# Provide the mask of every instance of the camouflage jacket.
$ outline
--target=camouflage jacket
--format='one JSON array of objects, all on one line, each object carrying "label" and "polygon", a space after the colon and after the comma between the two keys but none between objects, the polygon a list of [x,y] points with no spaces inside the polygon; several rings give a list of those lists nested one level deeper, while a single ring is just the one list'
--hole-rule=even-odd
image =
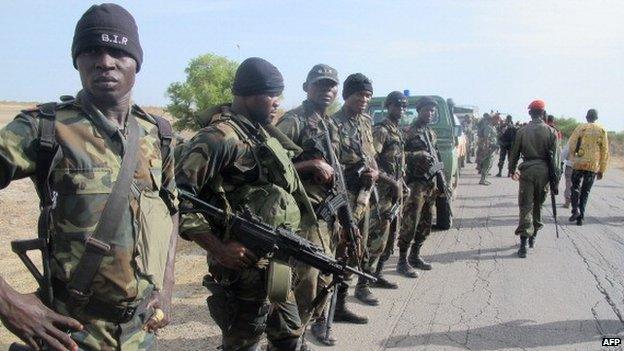
[{"label": "camouflage jacket", "polygon": [[377,162],[379,169],[389,175],[391,178],[396,179],[403,177],[405,169],[404,144],[403,135],[397,124],[387,119],[374,126],[373,131],[374,146],[377,154]]},{"label": "camouflage jacket", "polygon": [[437,135],[428,125],[419,125],[416,119],[404,133],[405,147],[406,169],[406,175],[408,183],[412,181],[417,180],[433,165],[433,157],[427,145],[426,136],[428,136],[434,150],[439,156],[439,152],[437,148]]},{"label": "camouflage jacket", "polygon": [[372,120],[370,116],[366,114],[360,114],[351,118],[347,116],[344,107],[337,111],[332,117],[339,131],[338,135],[340,143],[338,156],[340,163],[344,166],[345,178],[348,188],[351,192],[355,192],[359,187],[359,180],[357,176],[357,172],[362,166],[369,167],[374,161],[376,154],[373,143],[372,126]]},{"label": "camouflage jacket", "polygon": [[[112,123],[94,106],[82,101],[80,92],[73,103],[62,104],[57,111],[55,126],[57,142],[62,151],[62,157],[53,167],[50,179],[52,189],[57,195],[57,204],[53,212],[52,237],[52,275],[65,283],[69,280],[84,250],[83,239],[93,233],[119,172],[126,141],[125,134]],[[105,257],[92,283],[92,289],[97,299],[115,304],[141,298],[151,285],[161,286],[167,257],[172,229],[171,214],[177,212],[177,206],[172,147],[163,161],[161,154],[161,145],[157,125],[152,117],[134,105],[130,113],[137,118],[139,126],[139,155],[137,168],[134,175],[133,192],[128,209],[120,219],[119,231],[111,243],[112,253]],[[37,110],[26,110],[0,131],[0,188],[6,187],[11,181],[35,175],[39,129]]]},{"label": "camouflage jacket", "polygon": [[[303,149],[303,153],[295,158],[295,162],[306,160],[324,158],[327,163],[331,164],[331,159],[327,152],[326,148],[325,125],[329,129],[330,137],[333,148],[333,152],[337,154],[339,142],[337,134],[337,128],[332,119],[327,116],[321,116],[314,111],[310,102],[304,101],[302,105],[285,113],[276,126],[297,145]],[[316,207],[322,203],[327,196],[330,189],[324,184],[319,184],[310,179],[302,178],[303,185],[313,205]],[[323,118],[324,124],[320,123]]]},{"label": "camouflage jacket", "polygon": [[[305,193],[287,151],[259,125],[240,115],[224,112],[206,127],[202,129],[188,142],[187,149],[176,165],[176,180],[179,188],[195,193],[205,200],[225,209],[237,212],[246,207],[270,225],[283,225],[297,230],[300,220],[299,204],[309,200],[298,198],[297,193]],[[180,235],[187,239],[190,234],[200,234],[211,233],[223,240],[229,237],[226,224],[209,222],[200,214],[184,214],[181,218]],[[267,144],[271,144],[276,153],[282,154],[280,167],[267,164],[267,159],[259,149]]]},{"label": "camouflage jacket", "polygon": [[480,140],[482,147],[483,152],[488,155],[494,152],[498,147],[498,132],[493,126],[489,124],[484,124],[482,131],[482,136]]}]

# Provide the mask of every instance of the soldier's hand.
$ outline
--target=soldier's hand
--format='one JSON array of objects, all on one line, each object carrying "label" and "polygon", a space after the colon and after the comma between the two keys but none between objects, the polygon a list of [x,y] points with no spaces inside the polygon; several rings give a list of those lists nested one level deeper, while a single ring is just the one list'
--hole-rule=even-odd
[{"label": "soldier's hand", "polygon": [[511,177],[513,179],[511,180],[518,181],[520,178],[520,172],[517,171],[513,173]]},{"label": "soldier's hand", "polygon": [[239,242],[235,241],[225,241],[220,249],[213,253],[216,260],[225,267],[234,270],[240,270],[253,266],[258,259],[256,255]]},{"label": "soldier's hand", "polygon": [[603,178],[603,173],[601,172],[597,172],[597,179],[600,180]]},{"label": "soldier's hand", "polygon": [[361,174],[361,178],[360,178],[364,188],[369,188],[376,182],[379,177],[379,171],[375,169],[371,168],[369,168]]},{"label": "soldier's hand", "polygon": [[155,332],[159,329],[163,328],[169,324],[171,320],[171,294],[164,293],[160,291],[153,291],[150,297],[150,301],[148,303],[147,308],[153,308],[154,312],[147,322],[145,324],[143,328],[149,332]]},{"label": "soldier's hand", "polygon": [[[359,229],[356,225],[350,226],[352,227],[342,229],[340,241],[345,249],[347,249],[353,245],[355,245],[356,253],[359,259],[362,254],[362,238]],[[354,242],[351,242],[351,238],[353,238]],[[349,251],[345,253],[350,254]]]},{"label": "soldier's hand", "polygon": [[334,170],[331,165],[321,160],[320,160],[314,164],[316,166],[314,167],[313,180],[318,184],[332,184],[334,175]]},{"label": "soldier's hand", "polygon": [[78,345],[72,340],[70,336],[65,330],[82,330],[83,327],[80,322],[68,317],[59,314],[46,307],[35,294],[21,294],[12,289],[5,290],[6,298],[4,302],[0,304],[0,318],[7,329],[24,341],[34,350],[42,349],[37,340],[41,340],[52,350],[59,351],[78,350]]}]

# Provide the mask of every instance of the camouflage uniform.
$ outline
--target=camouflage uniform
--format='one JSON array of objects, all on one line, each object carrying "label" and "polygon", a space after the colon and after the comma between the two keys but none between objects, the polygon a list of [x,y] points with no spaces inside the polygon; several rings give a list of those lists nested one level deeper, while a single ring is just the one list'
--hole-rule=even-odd
[{"label": "camouflage uniform", "polygon": [[[371,225],[368,243],[369,251],[369,269],[372,270],[379,265],[383,266],[383,263],[389,258],[393,251],[396,238],[396,227],[397,223],[396,219],[391,223],[386,219],[390,216],[389,212],[395,204],[392,201],[392,190],[389,184],[380,181],[378,187],[380,199],[379,210],[382,215],[381,222],[375,215],[371,219]],[[377,163],[380,171],[384,172],[391,178],[396,180],[401,185],[403,181],[405,160],[404,157],[404,145],[403,134],[397,125],[387,118],[385,120],[374,126],[373,132],[374,144],[375,150],[377,154]]]},{"label": "camouflage uniform", "polygon": [[[347,116],[344,107],[332,116],[332,117],[337,126],[340,143],[339,152],[339,161],[344,167],[345,180],[349,199],[353,211],[354,221],[358,224],[362,238],[363,244],[368,242],[369,229],[370,205],[358,203],[357,199],[361,189],[359,177],[357,173],[364,165],[365,169],[373,164],[376,153],[373,143],[372,126],[372,120],[370,116],[366,114],[360,114],[351,118]],[[365,248],[361,262],[363,268],[369,267],[369,257],[368,248]]]},{"label": "camouflage uniform", "polygon": [[549,173],[547,159],[549,152],[552,156],[554,162],[558,165],[557,142],[555,130],[547,125],[541,118],[534,118],[529,124],[518,131],[509,157],[509,172],[514,174],[521,154],[524,160],[517,169],[521,172],[520,179],[518,202],[520,210],[519,224],[515,232],[518,235],[526,237],[534,236],[543,226],[541,215],[541,208],[546,198]]},{"label": "camouflage uniform", "polygon": [[[202,129],[189,141],[188,148],[179,162],[176,171],[178,187],[200,195],[205,200],[238,213],[245,207],[271,225],[283,225],[297,230],[301,221],[297,193],[303,193],[303,188],[287,153],[276,139],[270,137],[263,128],[243,116],[225,111],[207,127]],[[301,324],[292,290],[285,303],[270,303],[267,294],[266,269],[255,267],[234,271],[225,268],[215,260],[209,257],[209,269],[214,281],[207,286],[213,293],[207,300],[211,316],[222,330],[223,350],[255,349],[265,331],[271,344],[279,349],[281,344],[289,345],[302,334]],[[181,234],[184,239],[190,234],[213,233],[222,240],[236,239],[237,233],[229,233],[224,223],[208,223],[204,217],[198,214],[186,214],[181,217]],[[262,156],[268,149],[278,155],[280,165],[268,163],[270,157]]]},{"label": "camouflage uniform", "polygon": [[[326,144],[325,132],[329,132],[331,141],[334,147],[338,146],[337,131],[334,121],[327,116],[321,116],[314,111],[312,104],[306,100],[298,107],[289,111],[281,118],[276,127],[292,140],[295,144],[303,149],[302,154],[297,156],[296,162],[327,157],[324,151]],[[295,293],[301,319],[303,324],[307,324],[311,317],[319,317],[325,305],[321,303],[312,315],[307,312],[311,306],[312,301],[321,289],[331,283],[330,276],[322,274],[315,268],[302,264],[297,267],[297,281],[295,289]],[[317,225],[302,228],[300,235],[323,248],[326,254],[333,256],[337,245],[339,224],[336,220],[330,223],[319,217]],[[303,186],[316,212],[324,202],[330,191],[330,186],[319,184],[311,178],[302,178]]]},{"label": "camouflage uniform", "polygon": [[482,132],[482,140],[481,145],[482,151],[480,173],[481,171],[481,177],[480,184],[487,184],[486,179],[488,175],[492,165],[494,153],[498,147],[497,144],[497,133],[493,126],[489,124],[484,124]]},{"label": "camouflage uniform", "polygon": [[406,181],[411,190],[410,197],[406,200],[403,211],[403,222],[399,237],[398,246],[401,252],[406,252],[412,242],[415,248],[420,248],[430,233],[432,224],[432,210],[437,196],[435,178],[428,181],[423,178],[424,173],[422,171],[427,170],[432,165],[433,159],[428,150],[425,135],[426,132],[433,146],[436,147],[437,138],[435,132],[426,125],[422,126],[418,125],[415,121],[405,133]]},{"label": "camouflage uniform", "polygon": [[[82,101],[80,92],[76,100],[59,105],[55,121],[56,139],[62,151],[62,157],[53,167],[51,178],[51,189],[57,193],[57,205],[53,212],[51,260],[52,277],[57,287],[64,287],[70,279],[85,248],[84,239],[93,233],[120,169],[122,156],[126,143],[126,136],[94,106]],[[134,174],[133,191],[128,209],[122,215],[118,233],[110,243],[114,249],[103,261],[92,283],[93,296],[91,300],[114,306],[136,306],[149,297],[151,291],[162,287],[165,268],[173,226],[170,215],[177,211],[173,163],[173,146],[163,160],[161,154],[161,143],[154,118],[134,105],[130,112],[139,123],[139,153],[137,169]],[[114,323],[80,310],[69,308],[59,296],[65,295],[60,288],[55,290],[54,310],[75,319],[84,324],[84,330],[70,333],[72,338],[83,350],[147,350],[155,346],[155,336],[141,329],[153,311],[143,310],[126,323]],[[28,110],[20,114],[0,131],[0,188],[4,188],[13,180],[34,176],[36,167],[39,126],[36,110]]]}]

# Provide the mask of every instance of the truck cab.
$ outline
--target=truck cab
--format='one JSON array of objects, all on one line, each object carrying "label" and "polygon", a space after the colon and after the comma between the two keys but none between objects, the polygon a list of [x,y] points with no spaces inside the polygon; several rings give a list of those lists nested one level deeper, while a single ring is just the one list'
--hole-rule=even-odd
[{"label": "truck cab", "polygon": [[[460,141],[461,135],[461,128],[452,112],[452,105],[450,106],[445,99],[439,96],[428,96],[436,101],[437,105],[436,112],[429,126],[435,131],[437,138],[437,146],[440,152],[441,160],[444,164],[444,170],[446,181],[454,195],[458,185],[459,173],[459,165],[461,149]],[[452,205],[452,199],[447,199],[445,195],[440,195],[436,201],[436,228],[446,230],[452,226],[452,214],[447,212],[445,201]],[[368,112],[373,120],[373,124],[379,123],[386,117],[387,111],[384,107],[385,97],[373,97],[370,102]],[[410,125],[417,116],[416,105],[417,101],[424,96],[408,96],[408,105],[405,116],[400,122],[400,126],[405,129]]]}]

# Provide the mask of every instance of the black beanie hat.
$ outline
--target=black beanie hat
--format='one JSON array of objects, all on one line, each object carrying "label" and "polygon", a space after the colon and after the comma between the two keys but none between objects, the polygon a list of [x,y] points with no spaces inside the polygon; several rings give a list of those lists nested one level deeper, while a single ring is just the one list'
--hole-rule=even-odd
[{"label": "black beanie hat", "polygon": [[342,96],[345,101],[351,95],[360,91],[368,91],[373,93],[372,81],[361,73],[356,73],[348,76],[344,82]]},{"label": "black beanie hat", "polygon": [[407,103],[407,98],[402,92],[398,91],[392,91],[386,98],[383,106],[387,108],[390,104]]},{"label": "black beanie hat", "polygon": [[72,56],[74,67],[77,68],[76,61],[77,56],[83,51],[88,48],[101,46],[114,48],[125,52],[135,60],[137,65],[137,72],[139,71],[143,60],[143,52],[139,41],[138,28],[132,15],[122,7],[116,4],[106,3],[99,5],[94,5],[87,10],[82,16],[76,25],[72,46]]},{"label": "black beanie hat", "polygon": [[241,63],[236,72],[232,89],[232,93],[237,96],[247,96],[265,94],[281,94],[284,88],[284,83],[282,75],[276,67],[269,62],[261,58],[255,57],[251,57]]}]

